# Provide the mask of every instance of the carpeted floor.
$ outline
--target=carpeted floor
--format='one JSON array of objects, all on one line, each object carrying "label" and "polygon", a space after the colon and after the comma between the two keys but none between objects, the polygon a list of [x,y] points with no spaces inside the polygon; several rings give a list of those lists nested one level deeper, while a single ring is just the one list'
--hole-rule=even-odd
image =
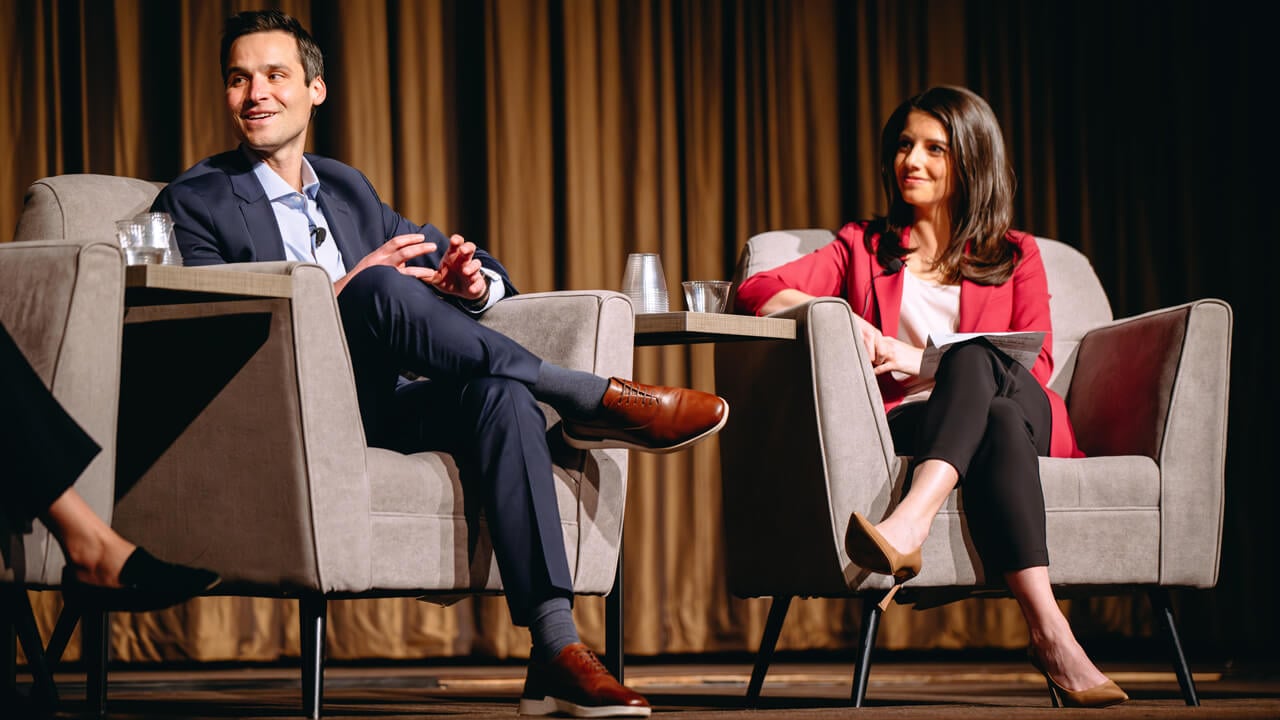
[{"label": "carpeted floor", "polygon": [[[652,701],[655,716],[677,720],[736,717],[751,720],[840,717],[860,719],[987,718],[999,719],[1088,717],[1114,719],[1157,718],[1161,720],[1224,718],[1280,719],[1280,668],[1197,668],[1196,678],[1202,706],[1186,707],[1173,674],[1166,667],[1137,665],[1103,667],[1133,698],[1128,704],[1099,711],[1053,710],[1041,678],[1026,664],[1000,662],[881,662],[872,671],[866,708],[849,708],[852,667],[844,663],[778,662],[770,671],[759,708],[746,710],[743,698],[750,670],[749,664],[631,663],[626,681]],[[472,666],[423,664],[373,667],[331,666],[326,676],[324,717],[333,719],[470,718],[514,717],[524,669],[517,665]],[[296,667],[254,667],[250,668],[115,670],[111,675],[108,716],[121,720],[154,720],[174,718],[289,718],[303,715]],[[57,678],[62,701],[57,718],[88,717],[82,676],[70,674]],[[13,717],[12,710],[0,709],[0,718]]]}]

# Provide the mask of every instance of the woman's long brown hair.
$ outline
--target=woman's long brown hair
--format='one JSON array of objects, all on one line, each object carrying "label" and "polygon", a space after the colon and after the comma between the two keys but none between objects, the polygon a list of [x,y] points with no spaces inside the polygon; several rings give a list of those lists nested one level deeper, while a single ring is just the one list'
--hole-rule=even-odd
[{"label": "woman's long brown hair", "polygon": [[1015,177],[1007,158],[1003,137],[995,115],[986,101],[968,89],[938,85],[908,99],[897,108],[883,127],[881,143],[881,178],[889,203],[889,213],[871,226],[881,234],[877,248],[870,247],[874,232],[866,233],[867,250],[875,252],[881,267],[908,254],[902,243],[902,232],[914,222],[914,208],[902,199],[894,167],[900,137],[910,111],[921,111],[940,121],[948,135],[953,191],[951,202],[952,234],[950,244],[941,251],[935,267],[944,283],[956,284],[962,279],[985,285],[999,285],[1010,279],[1017,259],[1016,246],[1005,237],[1011,222]]}]

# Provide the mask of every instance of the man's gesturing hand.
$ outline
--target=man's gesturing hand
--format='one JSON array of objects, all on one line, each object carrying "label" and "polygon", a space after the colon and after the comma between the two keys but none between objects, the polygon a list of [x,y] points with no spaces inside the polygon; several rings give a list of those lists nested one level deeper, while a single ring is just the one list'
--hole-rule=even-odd
[{"label": "man's gesturing hand", "polygon": [[474,258],[477,248],[473,243],[464,240],[462,236],[453,234],[438,269],[411,267],[404,271],[429,283],[440,292],[473,301],[483,298],[488,292],[488,281],[481,269],[481,262]]},{"label": "man's gesturing hand", "polygon": [[425,242],[424,234],[407,234],[393,237],[377,249],[360,260],[358,264],[335,283],[335,294],[340,293],[350,279],[365,268],[377,265],[386,265],[394,267],[402,273],[418,276],[422,268],[405,265],[410,260],[434,252],[437,247],[435,243]]}]

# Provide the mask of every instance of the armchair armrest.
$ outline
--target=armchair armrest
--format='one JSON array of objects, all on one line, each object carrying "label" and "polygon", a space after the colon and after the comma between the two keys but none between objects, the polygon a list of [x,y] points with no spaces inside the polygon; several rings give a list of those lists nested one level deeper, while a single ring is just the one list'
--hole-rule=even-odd
[{"label": "armchair armrest", "polygon": [[265,274],[284,275],[291,275],[297,267],[310,266],[323,267],[312,263],[306,263],[295,261],[261,261],[262,262],[227,263],[214,265],[200,266],[200,270],[239,272],[253,272]]},{"label": "armchair armrest", "polygon": [[[1080,447],[1089,455],[1147,455],[1159,464],[1161,472],[1161,512],[1162,532],[1161,585],[1212,586],[1216,581],[1221,535],[1232,314],[1230,306],[1221,300],[1207,299],[1120,320],[1088,332],[1082,340],[1067,402]],[[1202,571],[1205,567],[1215,568],[1209,576]]]},{"label": "armchair armrest", "polygon": [[34,240],[0,244],[0,320],[35,370],[69,414],[103,448],[75,486],[99,515],[110,522],[114,468],[124,287],[123,251],[113,242],[73,240]]},{"label": "armchair armrest", "polygon": [[[733,593],[743,596],[780,593],[784,582],[803,594],[846,594],[855,581],[843,543],[852,512],[877,513],[889,506],[900,464],[893,449],[879,389],[857,329],[859,320],[841,298],[819,298],[772,315],[797,321],[797,341],[766,341],[716,346],[716,390],[730,402],[734,415],[720,436],[729,584]],[[795,557],[810,557],[802,569],[796,567]],[[786,568],[779,577],[769,577],[770,568]]]},{"label": "armchair armrest", "polygon": [[564,291],[523,294],[501,300],[481,316],[481,323],[510,337],[542,359],[571,369],[587,371],[603,376],[630,377],[632,373],[634,340],[634,316],[630,301],[626,296],[614,291]]},{"label": "armchair armrest", "polygon": [[[635,317],[628,297],[611,291],[560,291],[517,295],[501,300],[483,314],[481,323],[512,338],[545,361],[603,376],[632,377]],[[570,546],[568,551],[577,553],[575,587],[601,592],[611,588],[617,567],[626,498],[628,454],[624,449],[607,449],[554,459],[579,482],[579,507],[568,514],[578,517],[580,537],[576,547]],[[549,427],[558,421],[553,410],[546,409]]]},{"label": "armchair armrest", "polygon": [[[113,242],[77,240],[35,240],[0,244],[0,321],[37,374],[67,412],[102,449],[76,481],[75,488],[95,512],[108,523],[112,521],[115,480],[116,438],[124,285],[124,267],[121,249]],[[40,530],[22,541],[22,559],[14,564],[25,568],[22,579],[31,584],[59,583],[64,560],[59,547]],[[8,562],[0,562],[0,576],[4,575]]]},{"label": "armchair armrest", "polygon": [[[366,449],[350,363],[330,279],[321,266],[305,263],[248,263],[226,266],[226,270],[289,274],[292,298],[245,299],[131,308],[126,329],[130,339],[124,376],[134,376],[137,363],[175,368],[167,392],[139,392],[130,402],[136,425],[172,436],[170,443],[138,458],[123,454],[122,493],[117,506],[122,531],[177,561],[207,566],[222,573],[230,589],[246,586],[316,588],[329,592],[360,592],[372,586],[368,563],[372,533],[368,515],[372,497],[366,470]],[[321,576],[321,567],[350,569],[343,576]]]}]

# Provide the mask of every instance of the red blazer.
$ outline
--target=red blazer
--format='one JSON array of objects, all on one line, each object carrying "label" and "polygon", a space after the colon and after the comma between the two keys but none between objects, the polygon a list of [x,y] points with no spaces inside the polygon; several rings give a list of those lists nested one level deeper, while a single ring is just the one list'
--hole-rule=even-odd
[{"label": "red blazer", "polygon": [[[791,288],[816,296],[845,297],[854,312],[876,325],[886,335],[897,337],[903,282],[902,272],[887,274],[863,244],[866,221],[846,224],[832,243],[817,251],[779,267],[753,275],[742,283],[736,294],[738,310],[758,314],[761,307],[780,290]],[[1045,331],[1045,340],[1031,372],[1048,394],[1052,412],[1051,457],[1084,457],[1076,443],[1063,399],[1046,386],[1053,369],[1051,320],[1046,275],[1034,236],[1010,229],[1006,237],[1020,248],[1022,254],[1009,281],[994,287],[961,280],[959,332]],[[886,374],[878,377],[887,412],[900,403],[905,394],[903,385]]]}]

